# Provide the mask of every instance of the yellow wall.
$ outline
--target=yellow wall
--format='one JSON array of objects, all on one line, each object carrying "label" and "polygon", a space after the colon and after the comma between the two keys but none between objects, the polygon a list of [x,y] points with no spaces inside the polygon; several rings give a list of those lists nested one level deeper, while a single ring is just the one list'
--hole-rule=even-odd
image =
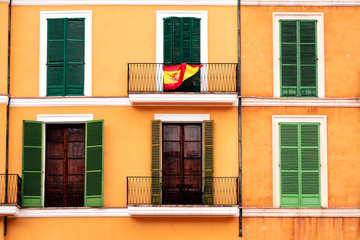
[{"label": "yellow wall", "polygon": [[360,168],[359,158],[360,154],[360,129],[359,121],[360,117],[360,112],[358,108],[330,108],[278,107],[244,107],[242,111],[243,119],[243,165],[243,200],[244,206],[259,207],[273,207],[273,167],[272,156],[273,152],[272,147],[272,115],[327,115],[327,146],[329,207],[360,207],[360,197],[359,193],[360,185],[360,179],[358,175]]},{"label": "yellow wall", "polygon": [[8,3],[4,2],[0,2],[0,95],[5,94],[7,94],[7,75],[8,49]]},{"label": "yellow wall", "polygon": [[0,104],[0,174],[5,173],[5,167],[6,149],[6,119],[7,109],[6,104]]},{"label": "yellow wall", "polygon": [[238,136],[237,125],[237,108],[229,107],[220,108],[198,107],[187,108],[181,107],[89,107],[55,107],[51,108],[11,108],[10,160],[9,171],[20,174],[22,170],[22,120],[37,120],[37,114],[87,114],[92,113],[95,119],[105,119],[105,136],[104,143],[105,147],[104,158],[104,207],[126,207],[126,176],[151,176],[151,120],[154,119],[154,114],[210,114],[210,118],[214,121],[214,175],[223,177],[226,176],[237,177],[238,173],[237,136]]},{"label": "yellow wall", "polygon": [[360,24],[355,24],[360,22],[360,16],[358,7],[274,7],[244,6],[241,11],[242,57],[242,95],[247,96],[252,96],[273,97],[273,12],[315,12],[324,13],[325,63],[325,97],[360,97],[360,78],[359,74],[360,70]]},{"label": "yellow wall", "polygon": [[169,7],[159,6],[68,6],[44,7],[14,6],[13,10],[11,66],[12,86],[12,96],[39,96],[39,39],[40,11],[81,10],[92,10],[93,23],[92,30],[92,63],[93,85],[92,90],[93,96],[127,96],[127,63],[156,63],[156,11],[167,10],[208,11],[208,49],[209,63],[237,62],[237,54],[236,50],[237,44],[237,29],[235,24],[236,20],[236,9],[232,7],[220,6],[189,6],[183,7],[173,6]]},{"label": "yellow wall", "polygon": [[[13,218],[9,220],[7,240],[28,239],[50,239],[55,240],[66,239],[70,240],[81,239],[95,240],[102,239],[127,239],[136,240],[145,239],[150,240],[187,239],[202,239],[217,240],[221,239],[232,240],[238,240],[238,218],[154,218],[148,217],[146,218],[36,218]],[[243,240],[264,239],[308,240],[354,240],[360,238],[360,228],[359,230],[360,219],[356,218],[243,218]]]}]

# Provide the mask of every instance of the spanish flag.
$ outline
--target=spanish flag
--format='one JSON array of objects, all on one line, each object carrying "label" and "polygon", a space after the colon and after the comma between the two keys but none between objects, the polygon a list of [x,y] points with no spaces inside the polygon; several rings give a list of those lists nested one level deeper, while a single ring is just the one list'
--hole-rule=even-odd
[{"label": "spanish flag", "polygon": [[178,65],[168,66],[163,66],[164,82],[165,90],[170,90],[178,88],[183,82],[184,81],[189,78],[195,74],[200,70],[203,65],[189,65],[185,63],[182,63]]}]

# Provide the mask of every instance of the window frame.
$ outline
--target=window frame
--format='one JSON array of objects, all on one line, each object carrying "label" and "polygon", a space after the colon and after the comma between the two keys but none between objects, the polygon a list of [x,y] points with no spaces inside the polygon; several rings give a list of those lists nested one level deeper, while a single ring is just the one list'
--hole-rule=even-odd
[{"label": "window frame", "polygon": [[47,97],[47,36],[48,35],[47,30],[48,24],[46,19],[55,18],[84,18],[85,20],[84,49],[85,56],[84,61],[84,96],[92,96],[92,11],[41,11],[40,14],[40,41],[39,64],[39,97]]},{"label": "window frame", "polygon": [[[275,12],[273,15],[273,96],[277,98],[281,98],[281,93],[280,62],[280,20],[317,20],[317,34],[317,56],[318,60],[317,65],[317,93],[318,97],[310,97],[313,98],[325,98],[325,72],[324,68],[325,64],[324,51],[324,13],[286,13]],[[289,97],[282,97],[287,99]],[[300,97],[305,99],[306,97]]]},{"label": "window frame", "polygon": [[328,191],[327,168],[327,117],[322,115],[314,116],[305,116],[273,115],[272,117],[273,157],[273,207],[277,207],[280,208],[281,193],[280,190],[280,129],[280,123],[318,123],[319,125],[320,156],[320,189],[321,207],[328,207]]}]

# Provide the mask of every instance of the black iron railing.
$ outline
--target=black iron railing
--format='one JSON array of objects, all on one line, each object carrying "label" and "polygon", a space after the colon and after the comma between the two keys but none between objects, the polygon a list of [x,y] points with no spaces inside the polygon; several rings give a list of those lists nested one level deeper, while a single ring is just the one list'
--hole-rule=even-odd
[{"label": "black iron railing", "polygon": [[45,181],[45,207],[84,207],[84,181]]},{"label": "black iron railing", "polygon": [[[20,176],[16,174],[7,174],[9,175],[4,174],[0,174],[0,204],[3,205],[17,205],[21,207],[22,205],[21,192],[22,180]],[[7,183],[7,187],[6,189],[6,185]]]},{"label": "black iron railing", "polygon": [[[237,63],[204,63],[199,73],[184,82],[187,86],[177,91],[180,92],[200,92],[204,93],[209,92],[213,93],[220,92],[236,92],[237,88]],[[159,63],[128,63],[128,93],[149,93],[153,92],[159,93],[164,92],[163,77],[163,69],[162,71],[163,64]]]},{"label": "black iron railing", "polygon": [[[232,177],[162,177],[158,178],[152,177],[140,177],[132,176],[127,178],[127,204],[130,205],[208,205],[238,205],[238,177]],[[159,195],[159,201],[154,202],[154,192]],[[161,189],[153,189],[158,184]]]}]

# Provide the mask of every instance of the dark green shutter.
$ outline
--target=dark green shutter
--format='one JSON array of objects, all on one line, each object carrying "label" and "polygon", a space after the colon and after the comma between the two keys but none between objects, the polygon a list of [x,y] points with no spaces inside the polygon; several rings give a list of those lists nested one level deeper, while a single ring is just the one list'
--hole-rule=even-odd
[{"label": "dark green shutter", "polygon": [[210,120],[208,121],[204,121],[203,125],[204,133],[204,204],[208,205],[213,204],[214,201],[213,196],[213,192],[214,186],[213,181],[213,122],[214,121]]},{"label": "dark green shutter", "polygon": [[36,121],[23,121],[23,146],[22,165],[23,163],[22,172],[22,207],[42,207],[42,180],[43,170],[42,166],[43,146],[43,123]]},{"label": "dark green shutter", "polygon": [[47,96],[65,96],[65,24],[66,26],[65,19],[48,19],[48,26],[47,33],[48,31],[47,42]]},{"label": "dark green shutter", "polygon": [[71,19],[65,18],[63,19],[48,19],[48,44],[47,75],[47,95],[50,96],[79,95],[84,95],[84,36],[84,19]]},{"label": "dark green shutter", "polygon": [[164,46],[163,47],[163,52],[164,56],[163,57],[165,66],[166,65],[171,65],[173,61],[172,60],[173,56],[172,51],[173,53],[172,47],[173,49],[173,43],[172,45],[173,39],[173,18],[171,17],[169,18],[164,18],[164,27],[163,31],[164,35],[163,42]]},{"label": "dark green shutter", "polygon": [[280,20],[280,55],[281,97],[317,97],[317,68],[316,21],[312,20]]},{"label": "dark green shutter", "polygon": [[104,148],[104,120],[97,120],[95,121],[86,121],[85,156],[85,188],[84,207],[101,207],[103,204],[103,180]]},{"label": "dark green shutter", "polygon": [[161,202],[161,186],[160,188],[161,172],[160,166],[161,160],[160,158],[161,154],[161,150],[160,146],[161,140],[161,121],[159,120],[152,120],[151,125],[152,123],[152,144],[151,165],[151,177],[152,175],[151,184],[151,203],[154,204],[160,204]]},{"label": "dark green shutter", "polygon": [[320,176],[319,153],[319,125],[316,123],[280,123],[280,175],[281,207],[320,207]]}]

